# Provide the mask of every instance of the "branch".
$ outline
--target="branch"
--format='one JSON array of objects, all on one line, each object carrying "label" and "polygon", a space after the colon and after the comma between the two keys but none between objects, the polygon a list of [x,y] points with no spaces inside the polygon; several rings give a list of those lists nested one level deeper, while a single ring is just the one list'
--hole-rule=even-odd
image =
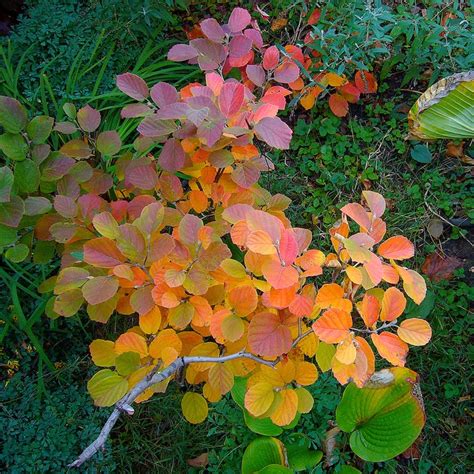
[{"label": "branch", "polygon": [[391,327],[396,326],[397,322],[397,319],[394,320],[388,323],[384,323],[383,325],[378,328],[372,330],[368,329],[363,329],[351,328],[351,330],[363,333],[373,334],[377,334],[378,332]]},{"label": "branch", "polygon": [[113,411],[104,425],[99,435],[80,455],[75,461],[71,463],[68,467],[79,467],[93,456],[104,447],[105,443],[108,438],[110,433],[123,411],[131,415],[135,412],[131,405],[137,397],[150,387],[168,378],[187,365],[194,363],[200,363],[211,362],[221,363],[240,358],[246,358],[267,366],[274,367],[279,361],[279,359],[272,361],[266,360],[246,352],[239,352],[237,353],[220,357],[193,356],[179,358],[166,368],[160,372],[153,371],[128,392],[122,399],[117,402]]}]

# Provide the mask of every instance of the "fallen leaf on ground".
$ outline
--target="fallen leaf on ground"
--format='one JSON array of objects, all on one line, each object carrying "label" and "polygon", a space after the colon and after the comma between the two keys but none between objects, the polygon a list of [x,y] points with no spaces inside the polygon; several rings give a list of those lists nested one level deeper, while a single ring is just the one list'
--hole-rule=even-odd
[{"label": "fallen leaf on ground", "polygon": [[442,280],[448,280],[453,277],[453,273],[456,269],[461,267],[463,263],[461,260],[455,257],[447,256],[444,257],[436,252],[427,256],[421,268],[423,273],[426,274],[431,281],[438,282]]}]

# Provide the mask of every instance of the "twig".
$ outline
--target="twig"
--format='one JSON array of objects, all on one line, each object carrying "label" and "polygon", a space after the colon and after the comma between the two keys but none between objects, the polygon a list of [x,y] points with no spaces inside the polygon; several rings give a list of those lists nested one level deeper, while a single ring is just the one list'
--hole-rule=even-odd
[{"label": "twig", "polygon": [[363,329],[351,328],[352,331],[355,331],[363,333],[373,334],[377,334],[378,332],[391,327],[396,326],[397,321],[396,319],[388,323],[386,323],[381,326],[380,327],[373,330],[367,329]]},{"label": "twig", "polygon": [[[252,354],[245,352],[240,352],[230,355],[219,357],[192,356],[179,358],[166,368],[160,372],[152,372],[134,387],[120,400],[116,403],[115,408],[104,425],[99,435],[80,455],[75,461],[71,463],[68,467],[79,467],[93,456],[104,447],[105,443],[122,412],[132,415],[135,412],[131,405],[137,397],[150,387],[172,376],[181,369],[190,364],[197,363],[220,363],[241,358],[246,358],[267,366],[274,367],[279,361],[279,359],[271,361],[266,360]],[[293,347],[299,342],[300,338],[296,338]]]}]

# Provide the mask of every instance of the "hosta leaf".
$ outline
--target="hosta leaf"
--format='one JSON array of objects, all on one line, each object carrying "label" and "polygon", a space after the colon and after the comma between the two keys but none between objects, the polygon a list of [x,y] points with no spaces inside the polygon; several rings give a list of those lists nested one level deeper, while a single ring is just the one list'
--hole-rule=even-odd
[{"label": "hosta leaf", "polygon": [[336,412],[337,425],[345,432],[351,433],[350,444],[353,451],[362,459],[373,462],[385,461],[396,456],[406,450],[418,437],[424,425],[425,417],[419,393],[419,388],[416,382],[417,374],[409,369],[403,368],[390,368],[374,374],[365,387],[359,390],[352,382],[346,389]]},{"label": "hosta leaf", "polygon": [[88,390],[91,396],[94,400],[95,405],[104,407],[111,406],[123,397],[128,392],[128,383],[126,379],[109,369],[103,369],[95,374],[89,381],[87,385]]},{"label": "hosta leaf", "polygon": [[322,451],[309,449],[307,446],[303,446],[295,444],[287,444],[287,453],[289,466],[295,471],[303,471],[310,470],[320,462],[323,456]]},{"label": "hosta leaf", "polygon": [[44,143],[51,133],[54,123],[54,119],[51,117],[42,115],[33,118],[28,124],[26,128],[27,133],[33,144],[35,145]]},{"label": "hosta leaf", "polygon": [[242,474],[253,474],[270,465],[277,465],[284,466],[286,462],[286,452],[285,447],[281,441],[272,437],[260,437],[251,442],[247,447],[244,452],[242,460]]},{"label": "hosta leaf", "polygon": [[13,160],[18,161],[24,160],[27,156],[28,146],[24,138],[19,134],[5,133],[0,136],[0,148],[7,157]]},{"label": "hosta leaf", "polygon": [[207,418],[208,412],[208,406],[207,402],[203,396],[197,393],[187,392],[184,396],[181,402],[181,406],[183,414],[187,421],[193,424],[198,424],[203,422]]},{"label": "hosta leaf", "polygon": [[16,100],[10,97],[0,96],[0,123],[7,133],[18,133],[24,129],[27,123],[27,116],[26,109]]},{"label": "hosta leaf", "polygon": [[424,140],[441,139],[468,139],[474,137],[474,71],[468,71],[450,76],[439,81],[430,87],[425,93],[420,96],[409,112],[408,117],[411,138]]}]

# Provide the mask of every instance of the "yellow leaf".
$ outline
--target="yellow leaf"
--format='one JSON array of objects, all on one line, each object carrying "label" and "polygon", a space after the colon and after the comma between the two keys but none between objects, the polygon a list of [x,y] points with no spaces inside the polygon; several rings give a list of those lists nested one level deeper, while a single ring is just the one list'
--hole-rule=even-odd
[{"label": "yellow leaf", "polygon": [[198,424],[203,422],[207,418],[208,412],[208,406],[207,402],[203,396],[199,394],[191,392],[187,392],[184,396],[181,402],[181,406],[183,414],[187,421],[193,424]]},{"label": "yellow leaf", "polygon": [[311,385],[317,381],[318,377],[318,372],[315,365],[309,362],[304,361],[296,364],[296,368],[295,381],[300,385],[306,386]]},{"label": "yellow leaf", "polygon": [[113,405],[127,393],[128,389],[128,384],[127,380],[109,369],[103,369],[95,374],[89,381],[87,385],[88,390],[94,401],[95,405],[104,407]]},{"label": "yellow leaf", "polygon": [[291,389],[284,389],[277,393],[276,400],[275,399],[276,404],[274,409],[270,417],[273,423],[279,426],[285,426],[289,424],[293,421],[297,414],[298,402],[298,397],[295,391]]},{"label": "yellow leaf", "polygon": [[267,382],[260,382],[248,387],[247,391],[245,395],[245,408],[254,416],[260,416],[267,412],[271,406],[274,400],[275,393],[271,384]]},{"label": "yellow leaf", "polygon": [[112,341],[98,339],[93,341],[89,346],[89,350],[93,361],[96,366],[103,367],[107,367],[114,366],[117,355],[115,351],[115,343]]},{"label": "yellow leaf", "polygon": [[428,322],[424,320],[417,318],[412,318],[403,321],[400,325],[397,331],[398,336],[405,342],[411,345],[418,346],[422,346],[427,344],[431,338],[432,334],[431,328]]},{"label": "yellow leaf", "polygon": [[142,330],[145,334],[155,334],[159,329],[161,325],[161,312],[158,306],[154,306],[148,313],[143,314],[139,316],[139,325]]},{"label": "yellow leaf", "polygon": [[227,368],[225,364],[221,363],[217,363],[209,370],[208,377],[209,383],[213,389],[217,390],[221,394],[223,395],[229,392],[232,388],[234,384],[234,377],[232,372]]},{"label": "yellow leaf", "polygon": [[314,404],[314,400],[312,394],[306,389],[302,387],[295,389],[298,399],[298,406],[297,410],[301,413],[309,413],[312,409]]}]

